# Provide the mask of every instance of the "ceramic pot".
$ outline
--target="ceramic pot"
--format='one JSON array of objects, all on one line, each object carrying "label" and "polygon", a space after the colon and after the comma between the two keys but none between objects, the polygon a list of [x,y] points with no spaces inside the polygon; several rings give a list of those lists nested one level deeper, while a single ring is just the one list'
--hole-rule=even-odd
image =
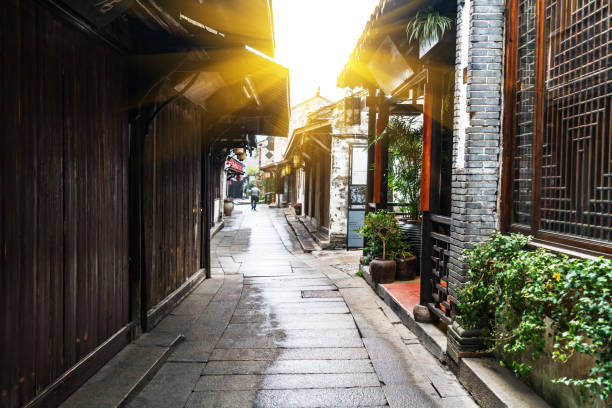
[{"label": "ceramic pot", "polygon": [[415,256],[420,257],[422,245],[421,240],[421,220],[406,220],[400,222],[400,228],[402,240],[410,244],[410,250]]},{"label": "ceramic pot", "polygon": [[294,207],[296,215],[301,216],[302,212],[302,206],[296,206]]},{"label": "ceramic pot", "polygon": [[395,278],[396,270],[396,264],[395,260],[388,260],[376,259],[371,261],[370,266],[370,272],[372,279],[373,283],[390,283],[394,282]]},{"label": "ceramic pot", "polygon": [[231,216],[234,206],[233,202],[224,202],[223,208],[225,217],[226,216]]},{"label": "ceramic pot", "polygon": [[404,281],[409,280],[413,280],[415,279],[418,266],[417,258],[414,256],[403,258],[396,258],[396,280]]}]

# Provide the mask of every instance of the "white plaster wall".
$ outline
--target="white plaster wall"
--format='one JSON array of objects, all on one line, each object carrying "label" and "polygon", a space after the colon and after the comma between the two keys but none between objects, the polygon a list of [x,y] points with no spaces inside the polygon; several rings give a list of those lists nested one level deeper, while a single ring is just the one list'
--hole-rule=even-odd
[{"label": "white plaster wall", "polygon": [[330,229],[329,227],[330,237],[334,234],[346,234],[347,224],[349,170],[350,166],[349,159],[349,145],[348,140],[338,137],[332,137],[332,143],[330,181]]},{"label": "white plaster wall", "polygon": [[[335,246],[344,246],[346,237],[348,217],[348,187],[350,179],[350,148],[352,144],[362,144],[367,142],[367,135],[368,117],[366,108],[362,109],[360,123],[356,125],[346,125],[344,121],[344,105],[341,100],[336,105],[332,115],[332,137],[330,183],[330,226],[329,230],[331,243]],[[361,103],[364,108],[366,103]]]}]

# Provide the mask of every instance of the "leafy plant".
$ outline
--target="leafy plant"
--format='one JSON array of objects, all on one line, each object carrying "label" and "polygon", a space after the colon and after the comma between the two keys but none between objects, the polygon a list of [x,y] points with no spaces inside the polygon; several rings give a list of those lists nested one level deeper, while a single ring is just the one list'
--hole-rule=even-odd
[{"label": "leafy plant", "polygon": [[[595,364],[591,369],[588,378],[558,378],[555,382],[576,386],[582,390],[597,395],[604,400],[612,395],[612,306],[610,299],[612,288],[612,261],[603,259],[593,260],[573,259],[541,249],[530,251],[524,248],[531,238],[518,234],[507,236],[495,234],[491,240],[466,252],[464,260],[468,266],[470,280],[459,293],[459,319],[466,328],[481,328],[488,334],[489,349],[500,349],[503,358],[518,376],[523,376],[531,371],[531,364],[518,361],[517,355],[530,351],[531,362],[542,356],[547,356],[565,363],[575,352],[595,356]],[[554,337],[552,353],[545,348],[546,336],[550,331]]]},{"label": "leafy plant", "polygon": [[[387,258],[388,249],[392,249],[389,244],[396,244],[400,239],[400,235],[399,224],[393,213],[383,210],[376,210],[378,211],[368,213],[364,219],[364,224],[359,233],[364,236],[368,241],[368,251],[378,250],[380,247],[380,256],[383,260]],[[374,255],[369,251],[368,255]]]},{"label": "leafy plant", "polygon": [[424,10],[420,10],[407,22],[406,32],[410,43],[416,40],[420,42],[432,40],[439,37],[442,37],[446,31],[452,29],[453,19],[446,16],[440,15],[439,11],[436,11],[431,8]]},{"label": "leafy plant", "polygon": [[385,131],[389,138],[389,150],[391,154],[388,181],[389,188],[393,191],[398,193],[402,201],[407,204],[407,209],[408,214],[411,219],[418,219],[420,214],[420,178],[422,163],[422,126],[414,127],[414,121],[403,121],[397,118],[392,118]]}]

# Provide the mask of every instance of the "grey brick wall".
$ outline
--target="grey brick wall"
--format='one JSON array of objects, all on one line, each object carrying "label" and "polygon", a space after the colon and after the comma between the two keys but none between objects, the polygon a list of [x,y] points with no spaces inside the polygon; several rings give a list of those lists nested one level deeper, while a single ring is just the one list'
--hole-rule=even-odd
[{"label": "grey brick wall", "polygon": [[[497,206],[500,177],[501,125],[502,103],[504,16],[505,0],[470,0],[469,21],[462,21],[462,11],[466,1],[458,1],[455,109],[453,154],[451,248],[449,272],[450,291],[454,296],[466,278],[466,270],[460,260],[464,250],[479,242],[485,241],[499,226],[499,219]],[[468,44],[467,83],[467,121],[462,120],[460,108],[460,86],[463,81],[463,70],[461,64],[461,50]],[[462,41],[461,29],[465,23],[469,25],[469,42]],[[464,166],[460,168],[458,158],[463,153]],[[463,147],[459,139],[464,137]]]}]

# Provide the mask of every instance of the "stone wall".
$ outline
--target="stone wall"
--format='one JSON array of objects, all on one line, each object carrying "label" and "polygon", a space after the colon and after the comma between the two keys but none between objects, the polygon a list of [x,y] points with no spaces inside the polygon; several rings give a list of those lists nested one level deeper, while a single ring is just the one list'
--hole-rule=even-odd
[{"label": "stone wall", "polygon": [[[455,102],[453,154],[451,248],[449,272],[450,292],[453,296],[466,279],[466,270],[460,261],[463,251],[475,243],[485,241],[499,226],[498,195],[500,188],[500,161],[503,65],[505,0],[463,0],[458,2]],[[463,69],[467,68],[467,84],[463,84]]]},{"label": "stone wall", "polygon": [[350,174],[350,145],[355,144],[362,144],[367,143],[367,111],[362,103],[361,119],[360,123],[355,125],[347,125],[344,120],[344,108],[343,99],[335,105],[332,117],[332,139],[330,181],[330,226],[329,230],[330,246],[334,248],[346,248],[348,213],[349,199],[348,201]]}]

